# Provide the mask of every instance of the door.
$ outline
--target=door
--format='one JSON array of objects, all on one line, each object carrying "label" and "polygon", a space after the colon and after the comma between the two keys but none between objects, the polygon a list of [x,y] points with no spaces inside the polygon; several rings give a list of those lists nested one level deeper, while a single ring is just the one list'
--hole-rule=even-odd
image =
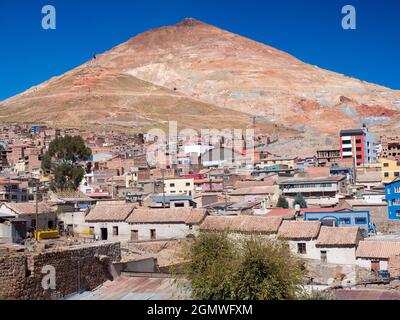
[{"label": "door", "polygon": [[321,262],[323,263],[327,263],[327,251],[323,251],[319,252],[321,253]]},{"label": "door", "polygon": [[156,240],[156,230],[155,229],[151,229],[150,232],[151,241],[152,240]]},{"label": "door", "polygon": [[108,233],[107,228],[101,228],[101,240],[107,240],[108,238]]},{"label": "door", "polygon": [[371,270],[374,272],[379,272],[380,270],[380,262],[376,260],[377,261],[371,261]]},{"label": "door", "polygon": [[138,241],[139,239],[139,235],[138,230],[131,230],[131,241]]}]

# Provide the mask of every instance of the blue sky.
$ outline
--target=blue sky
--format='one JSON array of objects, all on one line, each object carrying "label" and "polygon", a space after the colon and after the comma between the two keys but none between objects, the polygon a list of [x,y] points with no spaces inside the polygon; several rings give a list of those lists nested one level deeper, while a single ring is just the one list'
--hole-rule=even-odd
[{"label": "blue sky", "polygon": [[[54,76],[59,75],[81,64],[91,58],[93,54],[105,51],[148,29],[176,23],[186,17],[192,17],[267,44],[287,52],[308,63],[367,81],[384,85],[394,89],[400,89],[400,0],[281,0],[277,1],[263,0],[106,0],[0,0],[0,101],[25,90]],[[343,30],[341,26],[342,15],[341,8],[347,4],[353,4],[357,11],[357,30]],[[41,29],[42,7],[47,4],[54,5],[57,11],[57,30]]]}]

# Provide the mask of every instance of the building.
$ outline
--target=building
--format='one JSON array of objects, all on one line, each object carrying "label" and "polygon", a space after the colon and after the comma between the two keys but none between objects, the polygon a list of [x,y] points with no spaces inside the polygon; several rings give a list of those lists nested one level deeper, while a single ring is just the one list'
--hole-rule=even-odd
[{"label": "building", "polygon": [[27,188],[25,188],[21,187],[21,182],[16,180],[1,178],[0,176],[0,202],[25,202],[29,201],[29,196]]},{"label": "building", "polygon": [[[36,213],[36,203],[32,202],[27,202],[25,203],[4,203],[0,205],[0,214],[7,216],[12,216],[15,218],[22,220],[26,222],[26,229],[30,232],[34,231],[36,227],[40,230],[56,229],[56,219],[57,221],[56,213],[50,206],[42,202],[37,204],[37,216]],[[37,225],[36,222],[36,217],[37,219]]]},{"label": "building", "polygon": [[390,160],[399,161],[400,159],[400,137],[396,136],[389,137],[385,136],[381,136],[381,148],[382,146],[381,158]]},{"label": "building", "polygon": [[343,228],[339,228],[322,226],[317,240],[315,245],[319,253],[319,258],[322,263],[345,265],[354,265],[356,262],[356,250],[359,243],[364,238],[362,230],[357,227]]},{"label": "building", "polygon": [[324,226],[343,227],[349,228],[353,227],[357,227],[361,229],[365,237],[368,236],[371,229],[370,216],[370,212],[366,210],[364,211],[356,211],[344,209],[304,209],[304,221],[320,221]]},{"label": "building", "polygon": [[164,182],[164,191],[166,195],[185,195],[192,196],[194,192],[194,179],[190,178],[174,178],[170,179],[165,179]]},{"label": "building", "polygon": [[355,159],[356,166],[358,166],[370,163],[375,163],[377,160],[377,155],[375,141],[373,135],[369,133],[368,129],[364,124],[363,128],[358,129],[342,130],[340,133],[340,154],[342,160],[347,159]]},{"label": "building", "polygon": [[145,205],[152,208],[183,208],[196,207],[196,203],[193,200],[192,196],[182,195],[177,194],[179,195],[154,195],[145,201]]},{"label": "building", "polygon": [[340,149],[325,149],[323,150],[318,150],[316,155],[318,166],[327,167],[333,166],[337,164],[341,157]]},{"label": "building", "polygon": [[234,201],[241,202],[247,202],[266,201],[268,206],[271,207],[275,206],[279,198],[280,191],[278,186],[259,186],[255,187],[240,188],[235,190],[229,193],[229,197]]},{"label": "building", "polygon": [[279,217],[252,216],[250,215],[243,215],[239,216],[207,216],[203,223],[200,226],[200,230],[209,232],[222,231],[229,231],[230,233],[260,235],[273,236],[277,234],[283,220]]},{"label": "building", "polygon": [[320,232],[321,224],[319,221],[284,221],[279,229],[278,234],[279,239],[287,241],[290,249],[292,253],[300,257],[307,259],[316,259],[320,256],[315,244],[317,239]]},{"label": "building", "polygon": [[197,231],[197,227],[202,223],[206,216],[206,213],[204,209],[182,208],[177,209],[159,209],[155,210],[149,209],[137,209],[125,220],[129,224],[130,234],[130,241],[149,241],[162,240],[183,239]]},{"label": "building", "polygon": [[[381,182],[384,184],[390,183],[397,178],[400,177],[400,160],[383,159],[383,157],[380,161],[381,165]],[[399,155],[400,157],[400,152]]]},{"label": "building", "polygon": [[201,179],[195,179],[194,182],[195,190],[198,191],[203,192],[222,191],[224,190],[224,179],[219,178],[215,179],[203,178]]},{"label": "building", "polygon": [[385,185],[385,198],[387,202],[388,206],[388,215],[389,219],[394,220],[400,220],[400,178],[396,178],[396,179],[392,181],[392,182]]},{"label": "building", "polygon": [[338,176],[321,177],[313,178],[293,178],[281,180],[279,183],[279,186],[282,191],[283,195],[289,197],[294,197],[298,194],[301,194],[305,197],[336,197],[339,193],[346,194],[347,180],[345,176],[338,175]]},{"label": "building", "polygon": [[90,210],[85,219],[85,225],[76,225],[73,231],[75,233],[83,233],[95,235],[97,239],[105,241],[106,240],[117,241],[130,239],[130,230],[129,225],[125,222],[137,205],[126,203],[122,201],[115,202],[110,201],[106,202],[99,202]]},{"label": "building", "polygon": [[392,257],[400,255],[400,242],[379,240],[377,241],[367,240],[369,241],[362,241],[360,242],[356,252],[357,264],[362,267],[367,268],[372,271],[388,270],[389,261]]},{"label": "building", "polygon": [[264,159],[261,165],[260,164],[260,168],[278,166],[280,166],[284,168],[290,169],[294,169],[296,168],[296,164],[298,159],[296,157],[290,158],[285,158],[281,157],[283,158],[270,158]]}]

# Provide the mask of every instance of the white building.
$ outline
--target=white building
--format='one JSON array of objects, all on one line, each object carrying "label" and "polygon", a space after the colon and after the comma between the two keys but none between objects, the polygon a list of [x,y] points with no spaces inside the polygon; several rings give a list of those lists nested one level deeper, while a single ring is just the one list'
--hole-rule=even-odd
[{"label": "white building", "polygon": [[316,242],[316,247],[319,252],[319,257],[315,257],[323,263],[346,265],[356,265],[356,249],[359,243],[363,238],[363,236],[360,228],[346,228],[328,227],[322,226],[320,232],[320,233]]},{"label": "white building", "polygon": [[360,242],[356,252],[357,264],[362,267],[367,268],[372,271],[388,270],[388,266],[390,258],[396,256],[400,255],[400,242],[396,241],[374,240],[368,240]]},{"label": "white building", "polygon": [[192,178],[175,178],[171,179],[165,179],[164,182],[164,190],[166,195],[185,195],[192,196],[194,192],[194,179]]},{"label": "white building", "polygon": [[278,232],[278,237],[279,239],[287,241],[290,249],[292,253],[302,258],[309,259],[319,259],[320,253],[316,246],[316,241],[320,232],[321,224],[319,221],[284,221]]},{"label": "white building", "polygon": [[147,241],[162,240],[185,239],[189,234],[193,234],[197,230],[197,226],[204,220],[206,213],[203,209],[184,208],[164,209],[137,209],[134,204],[108,203],[98,203],[89,213],[86,217],[85,222],[86,227],[100,240],[123,241]]}]

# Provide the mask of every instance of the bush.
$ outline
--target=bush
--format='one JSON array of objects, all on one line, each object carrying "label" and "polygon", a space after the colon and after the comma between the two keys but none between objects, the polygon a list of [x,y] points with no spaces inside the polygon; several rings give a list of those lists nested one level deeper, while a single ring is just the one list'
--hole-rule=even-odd
[{"label": "bush", "polygon": [[307,208],[307,204],[305,199],[302,194],[297,194],[294,200],[293,207],[296,207],[294,206],[299,205],[301,209],[302,208]]},{"label": "bush", "polygon": [[184,267],[184,274],[191,284],[192,299],[201,300],[291,300],[296,299],[303,294],[302,284],[304,275],[300,263],[290,252],[286,244],[282,242],[270,240],[258,237],[254,237],[238,240],[234,240],[225,233],[200,233],[191,244],[186,253],[186,260],[190,262]]},{"label": "bush", "polygon": [[287,200],[284,196],[281,195],[278,200],[277,205],[278,208],[282,208],[287,209],[289,208],[289,204]]}]

